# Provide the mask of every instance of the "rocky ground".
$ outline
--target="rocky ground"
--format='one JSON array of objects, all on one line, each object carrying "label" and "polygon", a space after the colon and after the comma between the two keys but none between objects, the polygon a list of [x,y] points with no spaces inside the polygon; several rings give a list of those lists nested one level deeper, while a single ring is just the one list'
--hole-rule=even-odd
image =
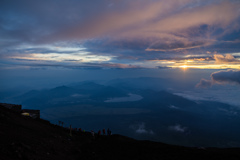
[{"label": "rocky ground", "polygon": [[18,113],[0,106],[0,151],[1,159],[6,160],[14,159],[35,160],[49,159],[53,160],[69,159],[67,160],[76,159],[95,159],[99,160],[127,159],[151,160],[170,159],[199,159],[215,159],[219,160],[224,159],[231,160],[236,160],[240,159],[240,148],[230,148],[226,149],[214,148],[190,148],[186,147],[169,145],[157,142],[145,141],[140,141],[119,135],[105,136],[97,136],[93,137],[89,132],[73,132],[71,137],[69,133],[69,130],[49,123],[50,122],[40,119],[34,119],[22,116]]}]

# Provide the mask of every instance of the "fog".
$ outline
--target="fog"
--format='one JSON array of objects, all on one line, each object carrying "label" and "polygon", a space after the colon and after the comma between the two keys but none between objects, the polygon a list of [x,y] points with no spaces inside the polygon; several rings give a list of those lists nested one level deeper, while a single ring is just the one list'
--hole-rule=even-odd
[{"label": "fog", "polygon": [[[93,81],[97,81],[103,83],[115,79],[128,78],[151,77],[161,78],[168,79],[172,80],[176,82],[175,86],[183,88],[184,87],[194,87],[198,82],[202,78],[209,78],[213,70],[194,70],[190,69],[186,70],[176,69],[75,69],[53,68],[33,68],[35,69],[29,68],[31,69],[16,69],[0,70],[1,77],[0,82],[0,89],[3,91],[14,90],[12,89],[20,88],[25,91],[31,89],[37,89],[50,88],[68,84],[76,82],[86,81],[88,80]],[[181,81],[181,85],[176,84]],[[185,86],[181,86],[183,82]]]}]

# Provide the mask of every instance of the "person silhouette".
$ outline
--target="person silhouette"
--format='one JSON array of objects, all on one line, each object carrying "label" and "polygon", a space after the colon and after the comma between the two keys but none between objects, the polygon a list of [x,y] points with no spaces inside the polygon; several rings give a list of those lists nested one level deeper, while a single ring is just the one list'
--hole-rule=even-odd
[{"label": "person silhouette", "polygon": [[107,132],[108,136],[110,136],[112,134],[110,129],[108,127]]}]

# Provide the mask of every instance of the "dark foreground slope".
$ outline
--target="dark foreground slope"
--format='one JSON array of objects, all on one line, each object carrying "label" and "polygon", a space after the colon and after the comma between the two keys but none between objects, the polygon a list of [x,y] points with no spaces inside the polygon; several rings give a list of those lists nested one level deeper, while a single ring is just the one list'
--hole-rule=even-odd
[{"label": "dark foreground slope", "polygon": [[240,159],[240,149],[228,149],[206,148],[207,149],[199,148],[191,148],[168,145],[166,144],[148,141],[139,141],[118,135],[106,136],[102,136],[93,138],[89,132],[83,133],[76,132],[71,136],[69,136],[69,131],[61,127],[50,124],[48,121],[40,120],[35,120],[28,117],[23,117],[15,112],[0,106],[0,151],[1,159],[7,160],[10,159],[22,159],[26,160],[35,159],[54,159],[58,160],[65,159],[116,159],[124,159],[128,158],[135,159],[177,159],[184,158],[184,160],[189,159],[218,159],[216,160],[225,159]]}]

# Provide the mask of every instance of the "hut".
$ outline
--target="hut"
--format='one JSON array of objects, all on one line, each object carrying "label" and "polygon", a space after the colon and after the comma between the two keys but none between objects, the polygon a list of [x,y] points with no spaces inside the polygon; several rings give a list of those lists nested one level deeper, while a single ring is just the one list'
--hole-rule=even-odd
[{"label": "hut", "polygon": [[25,113],[25,115],[29,115],[29,117],[31,117],[35,119],[39,119],[40,117],[40,110],[24,109],[23,108],[22,113]]}]

